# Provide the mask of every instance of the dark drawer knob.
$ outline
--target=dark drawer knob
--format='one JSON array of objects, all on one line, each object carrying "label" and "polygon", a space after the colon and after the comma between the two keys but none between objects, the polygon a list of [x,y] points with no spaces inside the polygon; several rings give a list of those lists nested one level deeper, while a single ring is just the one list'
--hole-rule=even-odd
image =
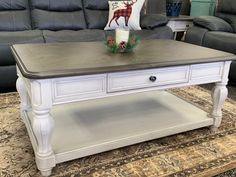
[{"label": "dark drawer knob", "polygon": [[155,77],[157,76],[150,76],[149,80],[152,82],[155,82],[157,78]]}]

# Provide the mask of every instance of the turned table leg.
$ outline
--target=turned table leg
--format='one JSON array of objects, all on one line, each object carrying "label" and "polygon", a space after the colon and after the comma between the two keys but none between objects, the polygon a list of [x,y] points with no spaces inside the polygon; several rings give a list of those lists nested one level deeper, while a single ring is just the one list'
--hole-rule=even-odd
[{"label": "turned table leg", "polygon": [[54,120],[50,113],[50,112],[52,105],[51,96],[50,89],[51,91],[50,84],[51,83],[34,81],[32,84],[32,103],[33,111],[32,128],[37,141],[37,147],[35,151],[35,155],[36,161],[37,166],[43,176],[49,176],[51,173],[52,169],[55,165],[55,156],[52,149],[51,142],[54,126]]},{"label": "turned table leg", "polygon": [[23,113],[25,111],[27,111],[31,109],[30,101],[27,91],[26,87],[22,78],[19,76],[16,83],[16,87],[18,92],[20,96],[21,104],[20,102],[21,116],[21,117],[24,122],[24,118]]},{"label": "turned table leg", "polygon": [[228,89],[227,91],[226,83],[216,83],[216,84],[212,91],[212,97],[213,105],[211,113],[211,116],[214,120],[214,122],[211,128],[211,131],[214,132],[215,132],[220,125],[222,120],[222,111],[223,105],[228,94]]},{"label": "turned table leg", "polygon": [[36,137],[38,145],[37,152],[35,153],[36,157],[36,161],[38,168],[41,172],[43,176],[48,176],[51,174],[51,170],[52,168],[55,164],[53,156],[53,153],[51,145],[51,138],[54,126],[54,122],[52,117],[49,112],[51,110],[47,109],[43,110],[39,110],[36,108],[33,109],[34,115],[32,125],[34,133]]}]

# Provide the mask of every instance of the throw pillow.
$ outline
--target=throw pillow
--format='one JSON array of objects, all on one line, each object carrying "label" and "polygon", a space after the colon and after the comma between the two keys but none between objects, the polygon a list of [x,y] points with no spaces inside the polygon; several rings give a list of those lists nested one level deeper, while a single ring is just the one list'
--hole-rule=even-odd
[{"label": "throw pillow", "polygon": [[108,22],[105,28],[105,30],[110,30],[118,28],[122,28],[128,30],[141,30],[140,23],[140,12],[145,1],[146,0],[129,0],[125,1],[121,0],[123,1],[108,1],[109,5],[109,17]]}]

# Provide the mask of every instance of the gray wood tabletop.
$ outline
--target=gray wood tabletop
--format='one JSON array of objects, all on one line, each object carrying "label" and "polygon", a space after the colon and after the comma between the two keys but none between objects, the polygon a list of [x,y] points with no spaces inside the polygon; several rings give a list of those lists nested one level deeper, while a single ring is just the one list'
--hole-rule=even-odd
[{"label": "gray wood tabletop", "polygon": [[24,77],[34,79],[40,79],[60,77],[106,73],[113,72],[155,68],[190,64],[214,62],[219,61],[236,60],[236,56],[232,54],[187,43],[171,40],[143,40],[133,52],[129,53],[122,53],[116,54],[109,52],[103,42],[90,42],[68,43],[35,44],[16,44],[11,47],[13,53],[18,67]]}]

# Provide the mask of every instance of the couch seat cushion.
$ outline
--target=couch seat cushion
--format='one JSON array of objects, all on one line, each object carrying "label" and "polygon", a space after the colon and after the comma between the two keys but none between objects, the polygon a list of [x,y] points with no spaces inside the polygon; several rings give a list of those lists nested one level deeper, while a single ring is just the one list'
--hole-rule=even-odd
[{"label": "couch seat cushion", "polygon": [[207,32],[204,37],[203,42],[203,46],[204,46],[220,50],[224,50],[224,51],[236,54],[236,34],[232,33],[224,32]]},{"label": "couch seat cushion", "polygon": [[46,43],[61,42],[85,42],[96,41],[100,41],[105,40],[105,35],[103,30],[77,30],[79,31],[68,30],[54,31],[44,30],[43,33]]},{"label": "couch seat cushion", "polygon": [[44,41],[42,34],[42,32],[38,30],[34,30],[30,31],[12,32],[0,32],[0,42],[1,40],[0,47],[0,66],[12,65],[15,64],[15,61],[12,55],[10,50],[10,46],[14,44],[29,43],[43,43]]}]

